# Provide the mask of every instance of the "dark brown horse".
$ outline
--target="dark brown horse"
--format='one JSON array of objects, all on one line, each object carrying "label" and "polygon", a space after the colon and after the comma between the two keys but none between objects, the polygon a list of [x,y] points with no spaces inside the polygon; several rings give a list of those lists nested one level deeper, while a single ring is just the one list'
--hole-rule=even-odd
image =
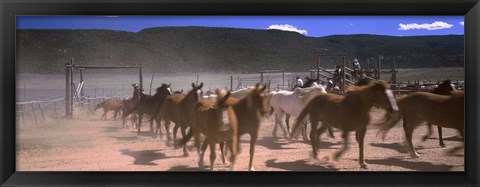
[{"label": "dark brown horse", "polygon": [[122,106],[122,101],[118,99],[107,99],[99,103],[98,103],[94,109],[94,111],[95,111],[100,108],[103,108],[103,112],[104,112],[101,118],[101,120],[106,120],[106,116],[109,110],[110,111],[114,111],[114,119],[116,119],[117,115],[121,110]]},{"label": "dark brown horse", "polygon": [[[213,171],[214,162],[216,157],[215,146],[218,142],[221,144],[220,148],[222,152],[222,159],[225,165],[223,146],[223,142],[227,142],[227,144],[231,150],[231,170],[233,170],[235,161],[236,159],[238,143],[238,126],[235,112],[231,106],[227,105],[226,102],[230,95],[229,91],[223,96],[217,91],[218,96],[215,101],[210,99],[200,100],[194,105],[190,114],[190,125],[191,129],[186,137],[184,137],[180,145],[185,145],[190,138],[192,133],[193,133],[195,141],[195,146],[199,152],[199,167],[203,168],[203,158],[207,147],[210,146],[210,170]],[[205,138],[202,148],[200,148],[200,134],[204,134]]]},{"label": "dark brown horse", "polygon": [[[362,168],[368,167],[364,160],[364,139],[367,127],[370,121],[370,110],[373,105],[390,106],[394,109],[392,113],[387,113],[383,119],[382,124],[390,122],[397,118],[395,111],[398,111],[393,94],[388,85],[385,81],[375,81],[367,86],[354,86],[350,87],[345,95],[338,95],[329,93],[316,96],[311,99],[302,111],[300,115],[295,122],[290,138],[295,137],[307,115],[309,116],[311,124],[310,138],[313,152],[313,157],[317,160],[318,141],[318,137],[330,126],[334,127],[343,131],[342,137],[344,141],[344,145],[342,149],[334,154],[334,160],[337,160],[348,148],[349,143],[348,136],[350,131],[356,131],[356,139],[359,144],[359,163]],[[319,121],[322,121],[322,126],[318,130]]]},{"label": "dark brown horse", "polygon": [[[456,91],[456,90],[452,85],[451,80],[445,80],[434,89],[431,93],[433,93],[441,95],[450,95],[452,91]],[[439,141],[439,145],[442,147],[445,147],[445,145],[443,141],[442,132],[442,128],[439,126],[437,126],[438,132]],[[431,123],[427,123],[428,129],[427,135],[423,136],[422,140],[425,141],[431,136],[432,132],[432,125]]]},{"label": "dark brown horse", "polygon": [[[152,132],[154,131],[153,126],[153,121],[155,120],[157,124],[157,129],[154,135],[158,132],[162,135],[160,128],[161,123],[158,117],[157,119],[158,112],[163,102],[166,97],[172,94],[170,87],[170,85],[162,84],[162,86],[158,87],[156,91],[157,91],[154,96],[147,95],[140,91],[140,100],[136,103],[134,107],[128,110],[123,116],[127,116],[134,112],[138,113],[138,124],[141,124],[143,114],[147,114],[150,118],[150,131]],[[137,134],[140,134],[141,129],[141,125],[138,125]],[[167,132],[167,138],[169,138],[168,134],[169,128],[165,123]]]},{"label": "dark brown horse", "polygon": [[[172,120],[175,124],[173,135],[174,140],[176,140],[176,135],[179,127],[181,129],[182,137],[186,137],[186,130],[189,126],[189,120],[190,112],[195,103],[200,100],[202,93],[201,87],[203,87],[203,83],[197,86],[192,82],[192,89],[186,95],[180,94],[173,94],[166,97],[159,111],[157,118],[165,120],[165,125],[169,125]],[[184,156],[189,156],[186,148],[186,143],[183,147]]]},{"label": "dark brown horse", "polygon": [[[122,112],[123,114],[127,113],[128,110],[130,110],[135,107],[135,105],[139,102],[140,98],[140,95],[141,91],[138,85],[136,84],[132,84],[133,88],[134,88],[133,93],[131,98],[124,99],[122,102]],[[138,125],[136,121],[137,117],[137,113],[135,112],[130,114],[131,118],[130,118],[132,122],[132,126],[135,128],[137,128],[137,124]],[[126,125],[126,117],[129,115],[122,115],[122,122],[124,128]]]},{"label": "dark brown horse", "polygon": [[[451,128],[456,129],[464,139],[464,91],[459,91],[457,92],[453,92],[449,95],[441,95],[425,92],[416,92],[409,95],[398,98],[397,101],[401,113],[403,117],[403,125],[406,136],[406,139],[410,149],[410,156],[417,159],[419,156],[412,143],[412,135],[415,128],[424,122],[430,122],[442,127]],[[394,125],[392,125],[380,130],[379,133],[382,133],[384,138],[388,130]],[[449,153],[452,153],[459,149],[463,148],[463,144],[462,146],[456,147],[450,150]]]}]

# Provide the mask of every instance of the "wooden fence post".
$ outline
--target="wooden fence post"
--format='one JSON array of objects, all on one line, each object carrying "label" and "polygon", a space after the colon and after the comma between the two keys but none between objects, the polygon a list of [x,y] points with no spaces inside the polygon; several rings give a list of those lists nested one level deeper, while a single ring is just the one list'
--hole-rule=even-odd
[{"label": "wooden fence post", "polygon": [[31,107],[32,109],[35,122],[35,125],[38,126],[37,123],[36,115],[35,112],[34,105],[35,104],[31,103]]},{"label": "wooden fence post", "polygon": [[40,103],[37,103],[38,106],[41,112],[43,120],[46,121],[44,113]]}]

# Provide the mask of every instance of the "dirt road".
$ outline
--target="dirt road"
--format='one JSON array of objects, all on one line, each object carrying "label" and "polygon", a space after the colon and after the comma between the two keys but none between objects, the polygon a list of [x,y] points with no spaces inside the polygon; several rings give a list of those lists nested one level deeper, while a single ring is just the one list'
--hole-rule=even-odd
[{"label": "dirt road", "polygon": [[[197,165],[198,157],[195,150],[190,150],[190,156],[184,157],[181,149],[176,149],[167,145],[165,137],[159,138],[153,138],[148,125],[142,126],[142,133],[138,136],[134,128],[122,128],[121,121],[111,120],[110,114],[107,121],[99,121],[101,114],[99,110],[95,115],[84,115],[73,120],[47,120],[43,125],[21,124],[17,125],[17,171],[206,171],[209,166],[209,151],[204,158],[205,167],[199,169]],[[411,159],[403,143],[404,131],[399,125],[392,129],[384,142],[379,138],[375,137],[376,129],[367,130],[365,153],[365,158],[369,170],[360,169],[358,163],[358,145],[354,139],[354,132],[350,136],[350,148],[340,160],[336,161],[330,159],[333,153],[341,147],[340,131],[335,131],[336,139],[330,138],[324,134],[320,140],[319,160],[311,159],[311,146],[299,139],[290,144],[285,138],[272,138],[273,116],[265,119],[262,124],[256,148],[254,160],[254,166],[257,171],[464,171],[464,157],[463,150],[456,155],[450,156],[445,155],[446,150],[461,144],[461,140],[453,129],[443,129],[444,137],[447,148],[441,148],[438,143],[436,127],[434,133],[435,138],[422,142],[420,137],[426,133],[426,126],[418,127],[414,134],[414,141],[421,158]],[[235,170],[246,171],[248,166],[249,135],[243,135],[241,142],[241,151],[238,157]],[[224,171],[218,150],[214,168],[218,171]],[[378,112],[373,111],[373,116],[377,116]]]}]

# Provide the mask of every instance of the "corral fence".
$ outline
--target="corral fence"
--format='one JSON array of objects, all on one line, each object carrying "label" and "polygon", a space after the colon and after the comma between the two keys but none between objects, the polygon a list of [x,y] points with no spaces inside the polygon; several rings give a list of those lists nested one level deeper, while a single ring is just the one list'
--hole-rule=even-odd
[{"label": "corral fence", "polygon": [[[47,121],[52,120],[59,120],[67,117],[61,114],[65,114],[65,98],[57,98],[59,99],[45,100],[39,100],[20,102],[16,102],[16,119],[17,123],[26,126],[38,126],[43,124]],[[76,113],[83,113],[88,115],[94,113],[94,108],[96,104],[101,102],[107,99],[117,98],[121,99],[127,96],[100,96],[98,97],[83,97],[79,98],[73,102],[73,111]]]}]

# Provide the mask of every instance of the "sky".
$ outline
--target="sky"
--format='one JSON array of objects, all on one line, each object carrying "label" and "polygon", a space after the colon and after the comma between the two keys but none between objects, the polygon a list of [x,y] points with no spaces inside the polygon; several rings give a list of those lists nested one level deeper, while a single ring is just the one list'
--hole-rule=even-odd
[{"label": "sky", "polygon": [[103,29],[136,32],[146,28],[157,27],[176,26],[195,26],[257,29],[261,30],[276,29],[295,32],[311,37],[320,37],[332,35],[367,34],[398,36],[442,35],[455,35],[464,34],[464,16],[17,16],[16,23],[16,29]]}]

